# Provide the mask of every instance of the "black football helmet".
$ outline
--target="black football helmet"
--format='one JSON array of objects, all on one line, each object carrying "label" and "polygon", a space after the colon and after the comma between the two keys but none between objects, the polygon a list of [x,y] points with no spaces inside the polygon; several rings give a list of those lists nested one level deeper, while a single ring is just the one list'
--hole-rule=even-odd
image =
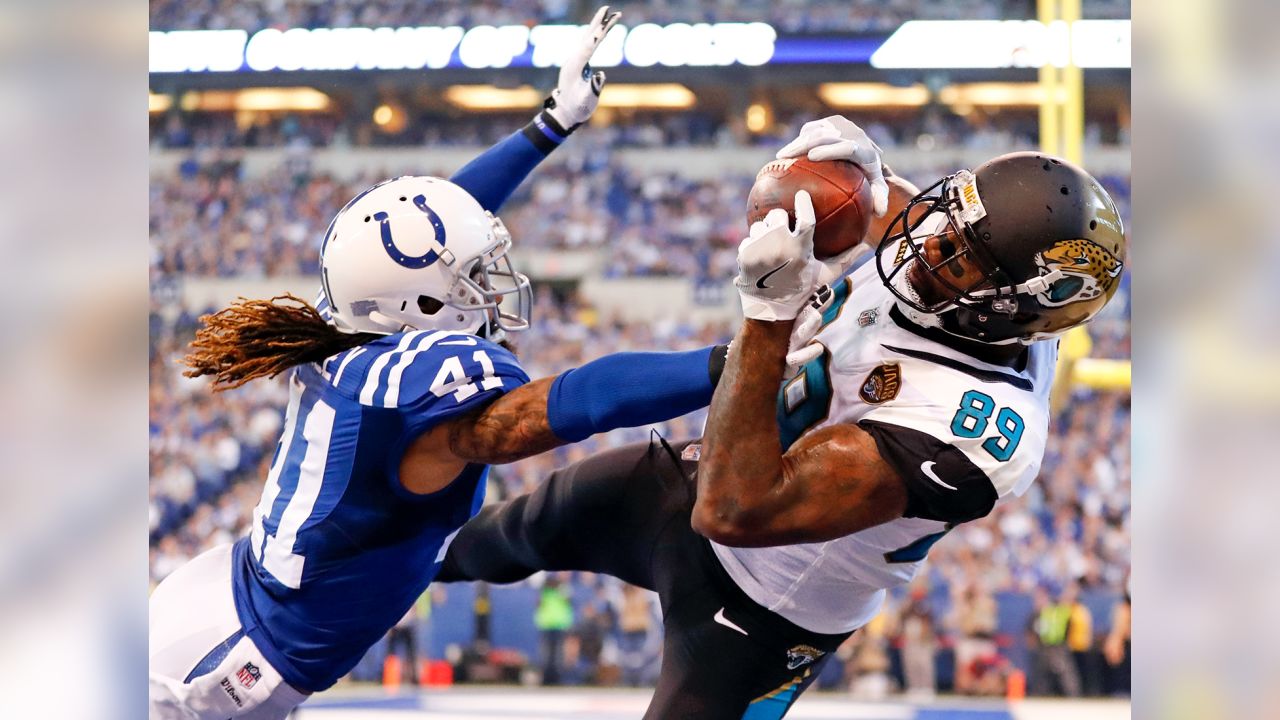
[{"label": "black football helmet", "polygon": [[[959,336],[988,343],[1030,342],[1058,335],[1093,318],[1117,291],[1126,256],[1127,242],[1114,200],[1090,174],[1068,162],[1042,153],[1020,152],[999,156],[971,171],[963,170],[942,179],[913,198],[889,226],[875,253],[881,279],[900,301],[918,313],[936,316],[941,329]],[[949,296],[931,303],[921,299],[904,274],[914,262],[949,292]],[[937,264],[930,264],[922,251],[925,239],[950,227],[955,252]],[[962,289],[942,269],[962,255],[982,272],[984,278]],[[929,236],[913,236],[934,213],[942,213],[946,223]]]}]

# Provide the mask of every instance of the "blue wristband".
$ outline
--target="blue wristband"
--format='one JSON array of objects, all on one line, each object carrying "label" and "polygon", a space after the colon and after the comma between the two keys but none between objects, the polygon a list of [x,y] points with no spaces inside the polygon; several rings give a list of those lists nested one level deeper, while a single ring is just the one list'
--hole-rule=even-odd
[{"label": "blue wristband", "polygon": [[707,347],[698,350],[683,352],[626,352],[609,355],[558,375],[550,390],[547,408],[549,424],[556,436],[568,442],[575,442],[598,433],[624,427],[638,427],[678,417],[708,405],[716,386],[712,375],[718,348]]}]

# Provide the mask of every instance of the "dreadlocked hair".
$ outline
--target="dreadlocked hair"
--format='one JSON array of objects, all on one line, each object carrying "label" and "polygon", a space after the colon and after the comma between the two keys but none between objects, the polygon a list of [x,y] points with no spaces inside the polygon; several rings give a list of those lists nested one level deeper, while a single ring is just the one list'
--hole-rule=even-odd
[{"label": "dreadlocked hair", "polygon": [[263,377],[274,377],[297,365],[320,361],[335,354],[369,342],[382,336],[370,333],[344,334],[325,321],[313,306],[290,293],[267,300],[249,300],[242,297],[223,310],[199,318],[203,326],[199,328],[183,362],[189,369],[183,372],[186,377],[214,376],[213,388],[215,392],[239,387],[252,380]]}]

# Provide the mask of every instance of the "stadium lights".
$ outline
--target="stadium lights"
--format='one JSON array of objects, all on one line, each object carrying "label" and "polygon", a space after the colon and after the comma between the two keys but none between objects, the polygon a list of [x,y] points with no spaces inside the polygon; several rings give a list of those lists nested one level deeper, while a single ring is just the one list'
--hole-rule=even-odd
[{"label": "stadium lights", "polygon": [[818,92],[820,98],[831,107],[918,107],[926,104],[929,99],[928,89],[920,83],[902,88],[884,83],[825,83],[818,86]]},{"label": "stadium lights", "polygon": [[443,94],[445,100],[458,107],[470,110],[491,111],[526,109],[533,108],[541,104],[544,94],[533,88],[526,85],[515,88],[501,88],[490,85],[455,85],[446,88]]},{"label": "stadium lights", "polygon": [[393,102],[386,102],[378,106],[373,112],[372,119],[380,131],[390,134],[397,134],[403,131],[408,125],[408,113],[400,104]]},{"label": "stadium lights", "polygon": [[[603,90],[599,102],[600,107],[623,108],[680,109],[691,107],[696,103],[696,97],[692,91],[680,84],[669,83],[665,84],[607,84]],[[501,111],[537,108],[544,99],[545,93],[527,85],[514,88],[501,88],[490,85],[455,85],[446,88],[443,94],[444,99],[454,105],[464,109],[480,111]]]},{"label": "stadium lights", "polygon": [[938,100],[944,104],[963,107],[984,106],[1039,106],[1045,99],[1044,89],[1037,83],[1019,83],[983,82],[948,85],[939,91]]},{"label": "stadium lights", "polygon": [[683,85],[674,83],[662,84],[609,84],[604,87],[600,99],[600,106],[618,108],[686,109],[695,105],[696,97],[693,92]]},{"label": "stadium lights", "polygon": [[[223,90],[189,91],[182,95],[179,105],[184,111],[223,112],[286,111],[310,112],[327,110],[330,106],[330,98],[320,91],[306,87],[289,88],[256,88],[240,90]],[[162,112],[171,108],[172,101],[170,96],[151,94],[149,98],[150,112]]]},{"label": "stadium lights", "polygon": [[324,93],[309,87],[297,87],[295,88],[260,88],[241,90],[236,97],[236,110],[247,111],[324,111],[330,107],[330,97]]}]

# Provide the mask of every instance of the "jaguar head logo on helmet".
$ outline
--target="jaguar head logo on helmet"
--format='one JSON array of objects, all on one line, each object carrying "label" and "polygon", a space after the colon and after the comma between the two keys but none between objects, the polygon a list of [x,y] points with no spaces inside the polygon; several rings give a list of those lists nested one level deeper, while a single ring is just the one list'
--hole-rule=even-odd
[{"label": "jaguar head logo on helmet", "polygon": [[1127,241],[1116,205],[1104,188],[1087,172],[1063,160],[1035,152],[1019,152],[999,156],[976,168],[948,175],[914,197],[896,217],[875,251],[880,277],[914,321],[966,338],[992,344],[1027,343],[1056,336],[1093,318],[1116,292],[1125,261]]},{"label": "jaguar head logo on helmet", "polygon": [[[450,181],[432,177],[403,176],[377,184],[356,196],[335,216],[323,239],[320,262],[323,291],[333,325],[342,332],[389,334],[412,328],[466,332],[497,340],[503,334],[528,328],[532,299],[529,278],[513,269],[507,256],[512,238],[500,219],[484,209],[470,194]],[[513,298],[514,309],[504,309],[503,299]]]}]

